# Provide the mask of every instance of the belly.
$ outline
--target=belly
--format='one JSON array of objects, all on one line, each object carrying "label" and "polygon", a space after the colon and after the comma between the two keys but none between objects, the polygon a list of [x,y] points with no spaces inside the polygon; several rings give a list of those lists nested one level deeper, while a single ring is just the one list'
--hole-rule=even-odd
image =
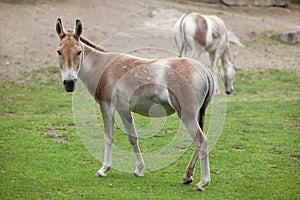
[{"label": "belly", "polygon": [[130,98],[129,103],[129,107],[131,111],[139,114],[144,116],[153,117],[162,117],[170,115],[174,113],[175,113],[175,111],[170,102],[167,89],[164,88],[160,90],[156,90],[155,92],[146,93],[143,91],[138,90],[134,92],[134,93]]},{"label": "belly", "polygon": [[176,112],[175,111],[169,104],[164,103],[158,104],[151,102],[144,101],[143,103],[135,104],[135,105],[130,107],[130,109],[131,111],[144,116],[151,117],[162,117],[170,115]]}]

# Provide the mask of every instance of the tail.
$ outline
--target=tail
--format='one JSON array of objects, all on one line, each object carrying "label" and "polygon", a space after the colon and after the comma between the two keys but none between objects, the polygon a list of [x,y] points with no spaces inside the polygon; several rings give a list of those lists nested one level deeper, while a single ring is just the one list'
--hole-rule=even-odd
[{"label": "tail", "polygon": [[205,116],[205,112],[208,106],[212,100],[214,96],[215,92],[215,82],[213,77],[211,73],[209,71],[209,74],[207,76],[208,86],[208,90],[204,100],[204,102],[199,112],[198,119],[198,121],[199,125],[203,132],[204,132],[204,126]]},{"label": "tail", "polygon": [[81,41],[87,45],[99,51],[106,52],[108,52],[106,50],[97,45],[86,38],[82,36],[80,36],[80,41]]},{"label": "tail", "polygon": [[180,21],[177,21],[177,24],[176,22],[174,30],[175,34],[174,32],[175,40],[176,44],[179,51],[179,57],[182,57],[182,55],[184,48],[184,43],[186,42],[186,38],[185,34],[184,27],[185,26],[183,22],[185,17],[189,14],[187,13],[185,14],[181,17]]}]

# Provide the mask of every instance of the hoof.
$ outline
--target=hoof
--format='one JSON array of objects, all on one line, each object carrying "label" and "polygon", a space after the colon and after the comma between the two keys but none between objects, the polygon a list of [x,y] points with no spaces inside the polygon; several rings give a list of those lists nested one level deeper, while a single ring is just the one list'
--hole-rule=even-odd
[{"label": "hoof", "polygon": [[109,166],[104,166],[96,172],[95,177],[106,177],[107,176],[106,173],[107,172],[111,169],[110,168]]},{"label": "hoof", "polygon": [[133,175],[135,177],[143,177],[144,176],[143,172],[134,172]]},{"label": "hoof", "polygon": [[206,181],[201,181],[197,184],[195,185],[194,190],[197,191],[204,191],[204,187],[209,185],[210,181],[208,180]]},{"label": "hoof", "polygon": [[193,182],[193,178],[186,180],[183,181],[183,184],[189,184]]},{"label": "hoof", "polygon": [[106,177],[107,175],[105,173],[98,171],[97,171],[95,175],[95,177]]},{"label": "hoof", "polygon": [[198,191],[204,191],[204,188],[200,186],[196,185],[193,190]]}]

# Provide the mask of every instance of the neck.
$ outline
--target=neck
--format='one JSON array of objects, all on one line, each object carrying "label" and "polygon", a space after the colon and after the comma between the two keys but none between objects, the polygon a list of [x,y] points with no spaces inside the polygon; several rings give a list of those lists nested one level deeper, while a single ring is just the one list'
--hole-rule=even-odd
[{"label": "neck", "polygon": [[91,71],[93,66],[92,62],[90,62],[92,55],[93,49],[89,47],[85,44],[81,42],[82,50],[83,51],[82,54],[80,68],[78,76],[84,83],[87,76],[90,72]]},{"label": "neck", "polygon": [[104,63],[108,60],[109,56],[107,53],[96,50],[82,42],[81,41],[82,51],[82,55],[79,73],[78,72],[78,76],[80,79],[84,84],[92,96],[96,95],[97,88],[100,78],[105,70]]},{"label": "neck", "polygon": [[83,42],[81,42],[82,48],[82,55],[80,68],[79,73],[78,75],[81,80],[86,86],[90,92],[93,96],[95,92],[98,84],[102,76],[105,71],[115,60],[121,56],[121,54],[104,52],[91,47]]},{"label": "neck", "polygon": [[108,52],[107,51],[94,43],[86,38],[82,36],[80,36],[80,41],[83,43],[96,50],[104,52]]},{"label": "neck", "polygon": [[228,68],[229,66],[233,66],[231,56],[231,52],[229,48],[230,47],[227,47],[224,52],[221,58],[223,68]]}]

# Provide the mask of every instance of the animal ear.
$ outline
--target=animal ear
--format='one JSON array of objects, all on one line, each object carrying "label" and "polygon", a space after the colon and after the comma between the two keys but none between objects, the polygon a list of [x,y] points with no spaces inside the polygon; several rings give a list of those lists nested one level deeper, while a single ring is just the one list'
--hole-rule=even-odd
[{"label": "animal ear", "polygon": [[73,33],[76,38],[79,39],[80,36],[82,32],[82,25],[80,20],[78,18],[76,21],[75,30],[74,28],[74,33]]},{"label": "animal ear", "polygon": [[56,24],[56,31],[59,37],[62,38],[66,35],[65,34],[62,24],[62,23],[60,18],[58,18]]}]

